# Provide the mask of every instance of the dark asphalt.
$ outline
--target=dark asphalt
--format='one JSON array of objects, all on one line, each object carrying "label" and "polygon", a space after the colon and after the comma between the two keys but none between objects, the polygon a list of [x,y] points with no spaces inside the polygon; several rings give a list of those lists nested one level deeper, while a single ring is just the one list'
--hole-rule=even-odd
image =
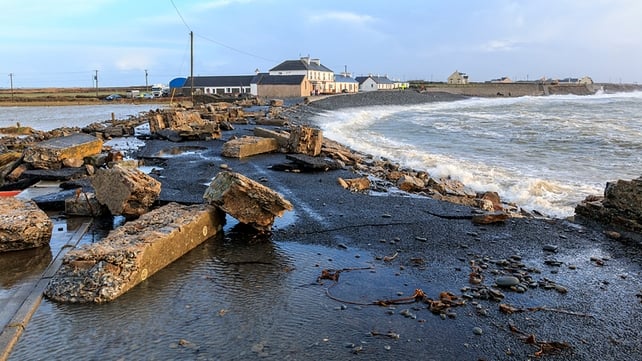
[{"label": "dark asphalt", "polygon": [[[168,359],[379,360],[566,360],[639,360],[642,353],[642,248],[635,241],[611,240],[599,228],[589,228],[566,220],[513,218],[502,224],[478,226],[470,221],[471,208],[395,192],[376,194],[351,193],[337,185],[337,178],[361,177],[350,169],[316,173],[298,173],[270,170],[270,166],[287,161],[284,154],[267,154],[239,160],[220,157],[221,145],[233,136],[251,135],[253,125],[236,125],[236,130],[224,132],[221,140],[175,143],[151,139],[136,155],[158,169],[151,174],[162,182],[161,202],[200,203],[206,187],[222,166],[245,175],[277,191],[292,203],[295,209],[277,221],[271,235],[245,243],[242,230],[228,230],[224,240],[197,249],[112,304],[88,308],[60,306],[46,302],[15,349],[11,360],[47,355],[49,348],[82,360],[82,351],[101,359]],[[227,262],[233,249],[257,250],[271,256],[282,247],[317,251],[316,255],[297,251],[288,256],[307,260],[277,258],[269,261]],[[220,307],[228,288],[202,288],[201,283],[225,276],[235,280],[231,303]],[[204,263],[224,259],[233,274],[209,273],[192,275]],[[497,277],[510,275],[527,281],[522,291],[494,287]],[[437,308],[441,292],[448,292],[454,304],[439,315],[427,309],[431,305]],[[174,309],[165,309],[170,301],[179,310],[168,335],[159,331]],[[74,319],[93,327],[92,318],[116,319],[111,323],[86,331]],[[325,268],[335,273],[338,282],[317,279]],[[426,296],[401,304],[417,288]],[[123,315],[132,304],[152,309]],[[306,282],[294,287],[287,280],[299,274]],[[274,278],[254,272],[270,265]],[[245,313],[234,313],[234,302],[244,306]],[[167,347],[166,335],[178,343]],[[316,298],[296,296],[312,291]],[[259,288],[262,299],[251,298]],[[490,289],[500,298],[488,299]],[[162,297],[177,298],[163,303]],[[380,301],[389,305],[367,305]],[[372,270],[360,270],[366,263]],[[470,284],[475,277],[481,284]]]},{"label": "dark asphalt", "polygon": [[[227,138],[251,133],[252,126],[244,125],[224,135],[224,139],[206,142],[174,143],[151,140],[140,155],[146,157],[163,149],[179,146],[195,146],[206,148],[197,154],[164,159],[159,174],[163,201],[184,201],[199,202],[206,186],[223,164],[279,192],[294,205],[294,221],[283,227],[275,226],[271,240],[319,245],[342,249],[365,249],[377,256],[375,262],[397,269],[399,275],[410,275],[420,285],[391,285],[402,288],[429,287],[423,290],[430,299],[438,299],[440,292],[447,291],[466,301],[466,306],[452,307],[446,319],[426,311],[426,304],[421,302],[406,306],[421,316],[409,322],[403,318],[393,319],[382,306],[380,316],[369,321],[381,330],[402,334],[389,352],[371,345],[365,350],[341,356],[350,359],[363,352],[364,359],[391,360],[426,353],[420,359],[496,360],[505,359],[525,360],[542,351],[546,359],[566,360],[636,360],[642,354],[641,251],[639,243],[608,239],[601,230],[558,219],[511,219],[504,224],[476,226],[467,217],[473,211],[469,208],[399,193],[371,195],[350,193],[337,184],[337,177],[350,178],[359,176],[348,169],[321,173],[296,173],[273,171],[269,166],[286,161],[284,154],[261,155],[242,160],[221,158],[219,148]],[[466,299],[461,296],[474,294],[475,286],[468,282],[473,263],[477,267],[485,288],[493,287],[496,277],[513,274],[531,281],[524,293],[503,288],[504,300]],[[353,284],[347,298],[357,298],[369,284]],[[525,311],[508,315],[500,311],[500,304],[507,304]],[[344,318],[356,317],[347,309]],[[475,327],[481,328],[481,336],[472,332]],[[406,341],[422,339],[422,343]],[[502,259],[512,262],[512,268]],[[319,354],[319,360],[329,355]]]}]

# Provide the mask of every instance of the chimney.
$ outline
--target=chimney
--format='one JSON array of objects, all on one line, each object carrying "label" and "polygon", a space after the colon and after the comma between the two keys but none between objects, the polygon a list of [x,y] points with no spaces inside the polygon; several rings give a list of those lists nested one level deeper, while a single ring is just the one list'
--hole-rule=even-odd
[{"label": "chimney", "polygon": [[300,60],[304,61],[305,63],[309,65],[310,63],[310,57],[309,55],[305,57],[301,57]]},{"label": "chimney", "polygon": [[316,58],[318,59],[310,59],[310,62],[317,65],[318,66],[320,66],[320,59]]}]

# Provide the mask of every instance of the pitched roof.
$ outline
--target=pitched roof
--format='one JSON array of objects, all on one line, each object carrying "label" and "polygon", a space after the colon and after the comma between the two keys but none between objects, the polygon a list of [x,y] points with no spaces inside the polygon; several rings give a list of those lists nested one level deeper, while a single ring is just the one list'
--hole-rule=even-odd
[{"label": "pitched roof", "polygon": [[301,59],[297,60],[287,60],[281,63],[268,71],[299,71],[303,70],[307,71],[309,70],[327,72],[333,72],[333,71],[321,64],[313,61],[308,61]]},{"label": "pitched roof", "polygon": [[335,82],[346,83],[358,83],[358,81],[348,76],[346,76],[339,74],[335,74],[334,76]]},{"label": "pitched roof", "polygon": [[[199,87],[223,87],[250,86],[251,82],[255,75],[242,75],[238,76],[194,76],[194,86]],[[184,85],[191,84],[191,80],[192,79],[188,78]]]},{"label": "pitched roof", "polygon": [[361,84],[366,80],[369,78],[373,80],[376,84],[394,84],[392,81],[385,76],[375,76],[369,75],[371,76],[366,76],[356,77],[355,80]]},{"label": "pitched roof", "polygon": [[306,77],[305,75],[274,75],[264,74],[258,79],[257,84],[262,85],[297,85],[301,84]]}]

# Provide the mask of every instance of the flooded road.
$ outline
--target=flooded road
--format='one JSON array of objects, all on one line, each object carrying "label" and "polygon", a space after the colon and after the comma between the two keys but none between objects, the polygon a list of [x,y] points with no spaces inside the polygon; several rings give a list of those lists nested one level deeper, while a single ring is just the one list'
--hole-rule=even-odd
[{"label": "flooded road", "polygon": [[[9,360],[38,360],[54,354],[56,359],[75,360],[102,359],[110,360],[143,358],[149,360],[188,359],[226,360],[251,358],[288,359],[318,358],[320,354],[334,355],[348,353],[350,348],[367,345],[374,341],[368,330],[378,330],[383,333],[389,332],[390,324],[373,325],[372,317],[386,311],[377,306],[355,305],[369,303],[377,299],[389,299],[412,294],[416,286],[423,286],[427,292],[431,287],[407,275],[401,275],[393,268],[375,264],[374,256],[365,250],[334,248],[252,238],[228,226],[226,236],[211,239],[115,301],[105,305],[76,305],[56,304],[44,299]],[[323,269],[343,269],[340,282],[331,288],[333,281],[316,282]],[[337,302],[325,294],[331,291],[335,299],[345,298],[347,303]],[[416,320],[407,322],[419,326]]]}]

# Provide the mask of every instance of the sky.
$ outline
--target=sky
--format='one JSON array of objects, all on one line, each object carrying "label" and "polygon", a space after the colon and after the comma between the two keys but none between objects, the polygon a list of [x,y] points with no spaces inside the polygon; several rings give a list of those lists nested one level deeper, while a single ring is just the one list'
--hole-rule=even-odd
[{"label": "sky", "polygon": [[93,87],[96,73],[99,86],[135,86],[168,83],[172,78],[190,76],[190,32],[193,32],[194,76],[253,74],[257,70],[265,72],[284,61],[310,56],[337,73],[346,70],[354,76],[371,74],[385,75],[394,80],[444,81],[456,70],[468,74],[470,81],[481,82],[506,76],[514,80],[591,76],[595,82],[642,83],[642,1],[636,0],[326,0],[315,1],[280,0],[0,0],[0,88],[71,87]]}]

